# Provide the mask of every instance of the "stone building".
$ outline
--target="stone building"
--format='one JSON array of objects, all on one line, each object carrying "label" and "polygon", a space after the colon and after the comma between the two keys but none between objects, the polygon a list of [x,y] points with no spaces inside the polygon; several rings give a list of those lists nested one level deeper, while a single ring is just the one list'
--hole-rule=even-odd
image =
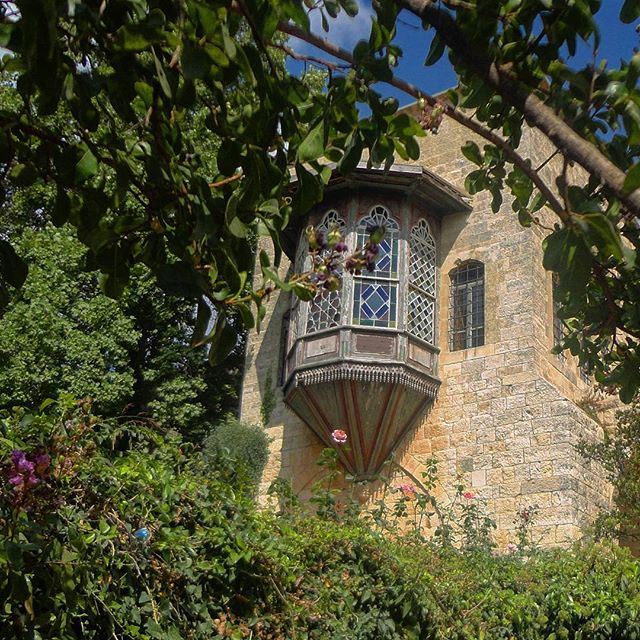
[{"label": "stone building", "polygon": [[[451,496],[460,482],[485,500],[498,526],[498,542],[510,541],[516,509],[535,504],[539,507],[535,531],[547,544],[561,544],[576,537],[611,495],[598,469],[579,455],[574,447],[581,438],[599,438],[603,422],[587,403],[592,384],[571,355],[550,353],[563,327],[554,314],[552,274],[542,268],[543,227],[521,227],[506,195],[499,213],[492,213],[488,193],[469,197],[464,190],[464,178],[474,167],[461,155],[460,146],[473,135],[448,119],[437,134],[422,139],[419,165],[394,165],[389,172],[360,166],[348,179],[334,177],[323,200],[288,237],[291,261],[281,267],[281,275],[303,268],[307,252],[302,231],[307,224],[341,227],[350,247],[363,244],[369,226],[383,223],[387,230],[374,274],[345,276],[340,292],[322,294],[306,304],[282,292],[272,296],[262,332],[249,336],[241,404],[241,420],[260,423],[262,415],[271,441],[271,457],[263,478],[263,489],[277,476],[291,479],[295,492],[304,493],[317,477],[316,458],[336,427],[349,433],[350,451],[341,458],[348,471],[365,478],[377,474],[389,456],[418,477],[428,458],[437,458],[443,497]],[[520,149],[537,166],[549,156],[545,143],[528,131]],[[554,171],[551,161],[542,171]]]}]

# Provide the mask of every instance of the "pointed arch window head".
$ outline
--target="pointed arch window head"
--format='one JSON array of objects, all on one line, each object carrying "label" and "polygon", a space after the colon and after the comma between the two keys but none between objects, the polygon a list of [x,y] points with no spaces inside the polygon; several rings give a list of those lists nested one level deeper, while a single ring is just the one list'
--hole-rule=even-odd
[{"label": "pointed arch window head", "polygon": [[483,263],[472,260],[464,263],[453,269],[450,273],[449,338],[449,347],[451,351],[466,349],[483,345],[485,341],[484,293],[484,282],[485,276]]},{"label": "pointed arch window head", "polygon": [[[306,326],[306,333],[311,333],[340,325],[342,312],[342,298],[340,290],[331,291],[321,288],[309,305]],[[316,228],[316,230],[326,236],[329,231],[335,228],[339,229],[340,233],[344,236],[346,225],[344,220],[336,210],[331,210],[326,213],[321,222]]]},{"label": "pointed arch window head", "polygon": [[398,269],[399,253],[398,249],[399,235],[399,224],[391,215],[388,209],[381,205],[376,205],[370,211],[358,224],[356,230],[356,245],[359,249],[366,244],[372,231],[377,228],[384,227],[385,235],[378,247],[374,272],[364,271],[354,276],[353,324],[366,326],[394,328],[398,326],[398,294],[399,278]]},{"label": "pointed arch window head", "polygon": [[409,332],[431,344],[435,344],[436,255],[436,246],[434,237],[426,220],[422,219],[411,229],[409,244],[409,280],[408,303],[409,310],[408,321],[408,328]]}]

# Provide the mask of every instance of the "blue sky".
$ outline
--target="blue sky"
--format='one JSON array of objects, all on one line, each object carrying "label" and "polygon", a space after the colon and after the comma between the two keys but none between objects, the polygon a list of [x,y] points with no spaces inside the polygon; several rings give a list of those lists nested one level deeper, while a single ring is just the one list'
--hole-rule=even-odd
[{"label": "blue sky", "polygon": [[[411,82],[427,93],[436,93],[455,85],[455,77],[445,57],[436,65],[426,68],[423,64],[431,40],[428,34],[423,31],[417,18],[405,11],[401,14],[398,29],[397,44],[402,48],[404,53],[397,71],[397,75]],[[598,14],[597,19],[601,33],[600,59],[605,59],[613,66],[618,66],[620,59],[629,59],[640,42],[639,37],[635,30],[635,25],[624,25],[619,21],[618,16],[622,0],[603,0],[603,5]],[[360,13],[354,18],[350,18],[341,12],[339,19],[331,22],[328,38],[343,47],[350,50],[362,38],[368,39],[372,12],[370,2],[360,0]],[[390,86],[379,85],[378,90],[385,95],[395,95],[402,105],[413,100]],[[580,66],[591,59],[591,52],[585,47],[579,51],[576,62]],[[320,58],[327,56],[304,43],[297,43],[294,48],[301,52],[316,53]],[[314,12],[318,15],[312,15],[312,30],[319,35],[324,35],[320,25],[319,13]]]}]

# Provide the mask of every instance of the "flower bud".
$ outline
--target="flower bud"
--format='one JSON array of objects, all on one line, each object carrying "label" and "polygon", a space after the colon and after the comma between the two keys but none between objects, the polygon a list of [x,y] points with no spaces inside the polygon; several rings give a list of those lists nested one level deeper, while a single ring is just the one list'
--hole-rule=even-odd
[{"label": "flower bud", "polygon": [[305,232],[309,247],[310,250],[316,250],[318,247],[317,240],[317,236],[315,230],[312,226],[308,226]]},{"label": "flower bud", "polygon": [[334,225],[327,235],[327,243],[329,248],[334,248],[340,243],[342,239],[342,235],[338,227]]}]

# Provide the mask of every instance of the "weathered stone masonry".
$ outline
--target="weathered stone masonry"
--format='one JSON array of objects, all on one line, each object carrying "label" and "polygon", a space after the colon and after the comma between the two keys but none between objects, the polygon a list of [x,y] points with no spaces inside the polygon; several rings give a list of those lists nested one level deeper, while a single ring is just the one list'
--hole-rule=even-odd
[{"label": "weathered stone masonry", "polygon": [[[560,544],[578,536],[583,526],[592,520],[599,506],[607,503],[611,494],[598,469],[583,460],[574,448],[580,438],[599,438],[601,427],[579,407],[590,386],[579,375],[574,358],[553,356],[551,275],[542,269],[543,228],[525,229],[519,225],[508,196],[497,215],[490,210],[490,197],[480,193],[471,200],[471,211],[443,216],[438,231],[438,260],[436,345],[440,350],[437,374],[441,381],[436,401],[396,447],[395,459],[418,476],[428,456],[437,457],[443,494],[452,495],[459,478],[485,499],[498,525],[498,542],[505,543],[513,538],[513,521],[517,508],[537,504],[540,508],[535,533],[548,544]],[[290,478],[296,491],[304,493],[317,476],[315,461],[324,444],[284,403],[280,377],[284,317],[292,303],[286,293],[272,295],[262,333],[249,335],[245,378],[242,392],[241,419],[260,423],[260,407],[270,378],[276,403],[266,428],[271,438],[271,456],[261,485],[264,491],[277,475]],[[485,345],[456,351],[448,351],[449,273],[458,263],[472,259],[485,263]],[[438,135],[421,139],[421,165],[463,191],[465,177],[472,168],[459,149],[472,135],[451,121],[444,122]],[[529,133],[523,139],[522,150],[536,163],[545,159],[545,144]],[[283,276],[292,267],[287,263],[280,268]]]}]

